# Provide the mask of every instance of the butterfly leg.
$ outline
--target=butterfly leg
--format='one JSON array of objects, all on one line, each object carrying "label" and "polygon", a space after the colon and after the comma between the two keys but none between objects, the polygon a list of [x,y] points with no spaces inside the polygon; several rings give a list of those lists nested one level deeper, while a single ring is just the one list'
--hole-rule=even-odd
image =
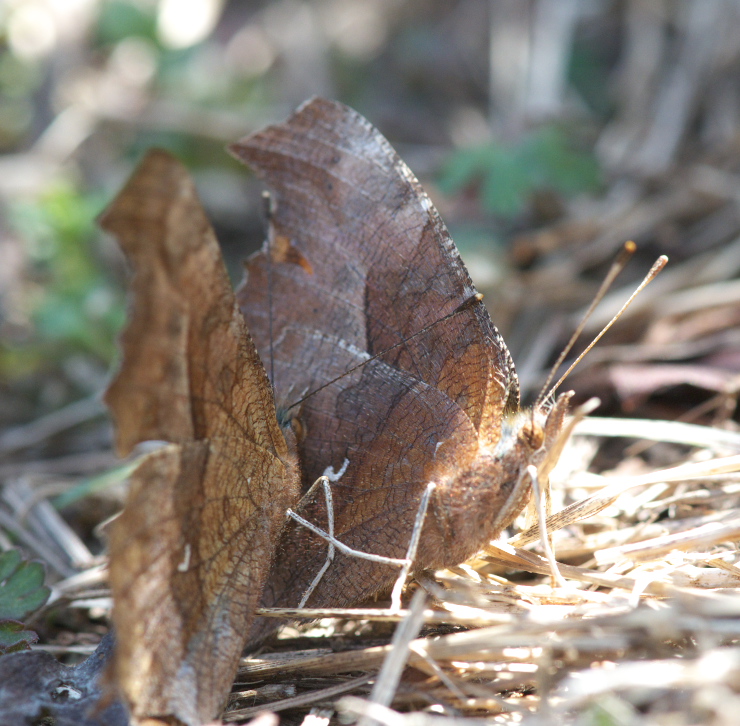
[{"label": "butterfly leg", "polygon": [[[331,466],[327,467],[324,474],[315,481],[312,490],[320,483],[323,487],[327,511],[328,529],[328,533],[329,537],[334,539],[334,516],[333,499],[329,482],[336,482],[343,476],[350,462],[346,457],[339,471],[335,472]],[[336,547],[330,539],[327,557],[324,564],[312,582],[306,590],[298,606],[300,608],[304,607],[310,596],[316,588],[334,559]]]},{"label": "butterfly leg", "polygon": [[546,499],[537,468],[533,465],[529,465],[526,469],[526,474],[531,478],[532,484],[533,498],[537,514],[541,537],[541,543],[547,560],[551,569],[553,581],[558,587],[566,587],[565,581],[560,573],[551,544],[546,527],[547,514]]},{"label": "butterfly leg", "polygon": [[[336,549],[334,542],[334,514],[332,494],[328,476],[325,475],[320,477],[314,484],[312,488],[315,487],[320,483],[323,488],[326,502],[329,543],[327,557],[323,565],[305,592],[298,606],[299,608],[303,608],[311,595],[320,582],[328,568],[333,561]],[[288,510],[288,514],[292,515],[291,510]],[[296,514],[296,521],[300,521]]]},{"label": "butterfly leg", "polygon": [[326,532],[302,517],[291,509],[287,509],[287,515],[306,528],[329,543],[329,548],[326,560],[300,601],[299,608],[304,607],[310,596],[318,585],[333,560],[336,549],[349,556],[400,567],[401,571],[394,585],[391,597],[391,612],[401,611],[401,593],[407,577],[415,558],[430,498],[437,485],[433,482],[428,483],[422,496],[405,558],[401,559],[372,554],[353,549],[336,539],[334,535],[334,522],[333,501],[328,476],[322,476],[312,486],[322,485],[326,500],[329,532]]},{"label": "butterfly leg", "polygon": [[402,565],[401,570],[392,591],[391,598],[391,612],[399,612],[401,608],[401,594],[411,567],[415,559],[422,530],[430,498],[437,485],[433,482],[429,482],[422,497],[416,517],[404,564]]}]

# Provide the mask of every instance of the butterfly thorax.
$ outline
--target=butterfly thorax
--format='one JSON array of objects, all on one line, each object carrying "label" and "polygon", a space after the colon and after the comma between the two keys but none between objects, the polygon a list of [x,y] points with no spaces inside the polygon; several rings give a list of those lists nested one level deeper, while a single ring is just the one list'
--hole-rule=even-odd
[{"label": "butterfly thorax", "polygon": [[481,446],[470,461],[440,481],[431,505],[431,515],[434,519],[434,527],[430,528],[424,555],[429,562],[420,563],[424,567],[439,567],[459,563],[472,556],[489,541],[496,538],[525,507],[531,493],[531,476],[528,467],[534,466],[540,473],[540,479],[547,476],[552,468],[551,462],[556,456],[571,393],[561,395],[552,406],[519,411],[508,416],[502,421],[501,438],[494,446]]}]

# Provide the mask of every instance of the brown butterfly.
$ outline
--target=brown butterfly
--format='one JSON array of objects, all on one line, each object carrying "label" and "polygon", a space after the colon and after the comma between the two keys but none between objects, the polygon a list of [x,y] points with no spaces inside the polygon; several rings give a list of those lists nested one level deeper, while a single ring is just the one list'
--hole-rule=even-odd
[{"label": "brown butterfly", "polygon": [[[236,297],[263,362],[271,367],[276,406],[281,425],[295,430],[304,492],[325,472],[332,478],[336,538],[354,549],[403,559],[421,496],[430,481],[436,484],[422,532],[415,568],[436,568],[461,563],[502,531],[527,503],[531,482],[525,467],[539,464],[560,434],[571,394],[562,394],[554,405],[520,410],[518,381],[510,354],[483,305],[441,219],[417,180],[386,140],[366,119],[340,103],[314,98],[284,122],[242,139],[230,151],[254,169],[272,191],[273,207],[266,247],[249,259]],[[292,520],[284,529],[260,605],[295,607],[326,559],[326,542]],[[390,586],[398,572],[386,565],[338,554],[306,604],[318,607],[341,607],[361,601]],[[316,489],[302,499],[298,513],[326,530],[327,518],[325,499]]]}]

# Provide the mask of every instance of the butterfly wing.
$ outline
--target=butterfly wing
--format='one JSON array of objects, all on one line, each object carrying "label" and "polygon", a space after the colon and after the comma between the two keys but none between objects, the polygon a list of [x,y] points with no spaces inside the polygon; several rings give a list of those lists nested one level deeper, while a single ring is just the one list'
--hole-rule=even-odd
[{"label": "butterfly wing", "polygon": [[270,338],[266,259],[263,251],[249,261],[246,278],[237,296],[261,355],[267,360],[271,349],[275,360],[275,390],[279,405],[290,405],[301,393],[314,390],[343,372],[347,356],[332,360],[337,338],[348,348],[371,356],[391,348],[381,359],[441,391],[458,404],[472,422],[485,445],[497,441],[503,409],[518,406],[518,384],[509,352],[481,303],[440,322],[477,293],[444,224],[420,184],[387,141],[364,117],[340,103],[318,98],[307,103],[285,122],[249,136],[231,147],[233,153],[256,171],[274,194],[275,210],[272,219],[272,334]]},{"label": "butterfly wing", "polygon": [[[329,467],[344,473],[334,486],[336,530],[341,540],[375,553],[398,557],[404,554],[421,493],[428,482],[475,458],[480,445],[491,446],[499,439],[502,415],[518,406],[518,384],[509,353],[481,303],[448,233],[421,185],[379,132],[359,114],[336,102],[314,98],[284,122],[241,140],[231,151],[263,177],[274,197],[268,249],[250,258],[237,298],[263,360],[273,359],[276,402],[288,417],[297,415],[304,429],[301,450],[304,488]],[[288,526],[263,604],[295,604],[323,559],[326,547],[301,527]],[[340,605],[374,593],[396,575],[385,566],[337,559],[310,602]],[[321,524],[325,522],[321,502],[310,500],[301,506]],[[310,393],[298,408],[289,408]]]}]

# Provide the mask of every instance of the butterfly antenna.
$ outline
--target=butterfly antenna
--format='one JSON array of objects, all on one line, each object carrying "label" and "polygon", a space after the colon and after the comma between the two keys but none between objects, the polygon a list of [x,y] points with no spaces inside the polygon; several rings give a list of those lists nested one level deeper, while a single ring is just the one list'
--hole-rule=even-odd
[{"label": "butterfly antenna", "polygon": [[263,211],[267,224],[267,258],[266,262],[267,278],[268,302],[268,335],[270,343],[269,352],[269,375],[270,383],[274,390],[275,385],[274,372],[273,326],[273,307],[272,252],[274,236],[273,218],[274,214],[273,201],[269,191],[264,190],[262,194]]},{"label": "butterfly antenna", "polygon": [[[601,284],[589,307],[553,366],[552,367],[535,403],[534,410],[538,408],[547,397],[549,387],[557,371],[581,334],[588,320],[596,307],[606,294],[616,278],[621,272],[629,261],[636,250],[636,244],[632,241],[628,241],[624,245]],[[555,387],[551,393],[558,387]]]},{"label": "butterfly antenna", "polygon": [[480,293],[475,293],[461,304],[453,311],[430,324],[408,337],[370,357],[345,371],[340,375],[331,380],[308,393],[287,407],[286,412],[298,406],[308,399],[324,389],[358,369],[379,358],[391,351],[407,343],[417,337],[429,331],[430,329],[470,308],[477,303],[482,302],[484,296]]},{"label": "butterfly antenna", "polygon": [[[555,392],[567,377],[586,355],[598,342],[619,318],[629,306],[636,297],[660,272],[664,268],[668,261],[668,257],[662,254],[655,262],[640,284],[620,309],[609,322],[568,368],[565,372],[555,384],[546,394],[541,393],[537,403],[540,403]],[[592,304],[587,314],[590,314],[595,304]],[[583,324],[578,327],[582,330]]]}]

